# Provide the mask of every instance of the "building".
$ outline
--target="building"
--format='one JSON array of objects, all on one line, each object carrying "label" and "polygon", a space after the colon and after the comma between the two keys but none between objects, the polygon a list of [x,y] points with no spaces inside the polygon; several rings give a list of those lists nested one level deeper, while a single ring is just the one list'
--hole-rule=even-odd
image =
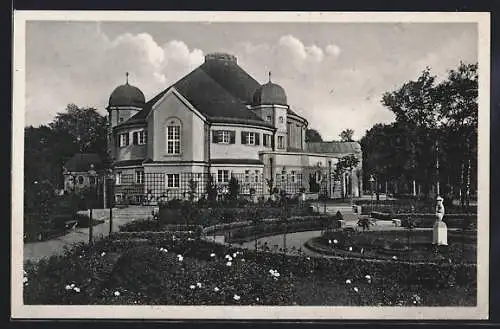
[{"label": "building", "polygon": [[348,153],[361,157],[360,148],[346,146],[342,143],[328,143],[323,146],[306,143],[307,119],[294,112],[282,87],[271,81],[271,73],[267,83],[261,85],[238,65],[236,57],[229,54],[213,53],[205,56],[204,63],[147,102],[140,89],[127,82],[112,91],[107,109],[109,114],[108,144],[115,174],[116,196],[118,202],[124,198],[137,202],[161,198],[184,198],[190,189],[196,190],[197,197],[206,193],[207,176],[212,176],[220,194],[227,191],[227,185],[231,177],[238,178],[241,194],[265,195],[270,193],[269,185],[293,195],[302,191],[323,194],[329,197],[341,196],[348,190],[346,183],[351,184],[354,195],[359,195],[358,176],[354,173],[352,179],[343,179],[336,185],[331,178],[332,168],[340,157]]},{"label": "building", "polygon": [[97,173],[101,173],[104,168],[102,161],[98,154],[92,153],[77,153],[63,165],[64,191],[69,192],[78,192],[86,188],[95,187],[97,184]]}]

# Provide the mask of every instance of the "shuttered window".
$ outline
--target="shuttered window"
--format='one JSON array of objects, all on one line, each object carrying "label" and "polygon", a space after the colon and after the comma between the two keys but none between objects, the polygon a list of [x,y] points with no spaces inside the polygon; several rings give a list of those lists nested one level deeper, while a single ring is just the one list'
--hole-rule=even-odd
[{"label": "shuttered window", "polygon": [[242,144],[251,145],[260,145],[260,135],[259,133],[251,132],[241,132],[241,142]]},{"label": "shuttered window", "polygon": [[217,131],[213,131],[212,138],[212,143],[231,144],[235,144],[235,137],[236,133],[234,131],[224,130],[215,130]]}]

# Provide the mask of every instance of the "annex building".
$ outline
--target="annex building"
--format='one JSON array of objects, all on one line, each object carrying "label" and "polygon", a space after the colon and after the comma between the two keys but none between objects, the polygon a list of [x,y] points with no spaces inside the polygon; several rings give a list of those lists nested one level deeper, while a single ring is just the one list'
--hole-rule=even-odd
[{"label": "annex building", "polygon": [[116,187],[114,192],[117,202],[126,199],[132,202],[140,202],[163,199],[185,198],[188,191],[194,187],[198,198],[206,192],[207,176],[211,176],[220,195],[227,192],[227,184],[232,176],[238,179],[241,194],[264,196],[269,195],[270,186],[291,195],[304,190],[312,195],[322,194],[329,197],[340,197],[351,192],[357,197],[361,190],[361,166],[335,183],[331,174],[338,159],[349,154],[355,154],[361,160],[361,148],[358,142],[340,142],[306,143],[307,118],[296,113],[288,103],[285,89],[270,80],[262,85],[239,66],[235,56],[223,53],[213,53],[205,56],[204,63],[148,101],[140,89],[127,82],[119,86],[111,93],[107,109],[109,116],[108,146],[112,161]]}]

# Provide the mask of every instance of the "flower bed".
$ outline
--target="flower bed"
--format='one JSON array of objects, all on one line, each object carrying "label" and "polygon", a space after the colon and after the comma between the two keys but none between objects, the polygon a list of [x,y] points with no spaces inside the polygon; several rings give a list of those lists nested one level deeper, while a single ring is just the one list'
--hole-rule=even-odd
[{"label": "flower bed", "polygon": [[460,232],[449,232],[448,237],[448,246],[440,246],[438,253],[432,245],[432,231],[374,231],[368,232],[348,233],[341,231],[335,232],[327,232],[320,237],[313,238],[306,243],[306,247],[316,252],[326,255],[361,258],[388,260],[393,259],[416,262],[435,262],[439,263],[443,262],[464,263],[475,264],[477,261],[477,236],[473,234],[471,235],[465,235]]},{"label": "flower bed", "polygon": [[172,240],[154,241],[147,245],[136,245],[131,241],[124,245],[115,244],[111,239],[96,242],[93,247],[79,245],[62,256],[56,256],[38,263],[28,263],[25,267],[24,304],[79,305],[133,304],[152,305],[309,305],[380,306],[397,305],[454,306],[475,305],[476,287],[476,271],[474,266],[448,265],[410,265],[399,262],[370,262],[353,259],[337,260],[257,252],[201,241]]}]

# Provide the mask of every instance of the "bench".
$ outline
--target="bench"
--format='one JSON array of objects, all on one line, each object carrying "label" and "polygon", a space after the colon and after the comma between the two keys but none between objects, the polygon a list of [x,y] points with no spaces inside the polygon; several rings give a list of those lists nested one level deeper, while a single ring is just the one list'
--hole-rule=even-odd
[{"label": "bench", "polygon": [[72,230],[76,229],[76,228],[78,225],[78,221],[76,220],[69,220],[71,221],[66,221],[65,224],[65,228],[68,229]]},{"label": "bench", "polygon": [[399,219],[392,219],[392,221],[396,228],[397,227],[401,227],[401,220]]}]

